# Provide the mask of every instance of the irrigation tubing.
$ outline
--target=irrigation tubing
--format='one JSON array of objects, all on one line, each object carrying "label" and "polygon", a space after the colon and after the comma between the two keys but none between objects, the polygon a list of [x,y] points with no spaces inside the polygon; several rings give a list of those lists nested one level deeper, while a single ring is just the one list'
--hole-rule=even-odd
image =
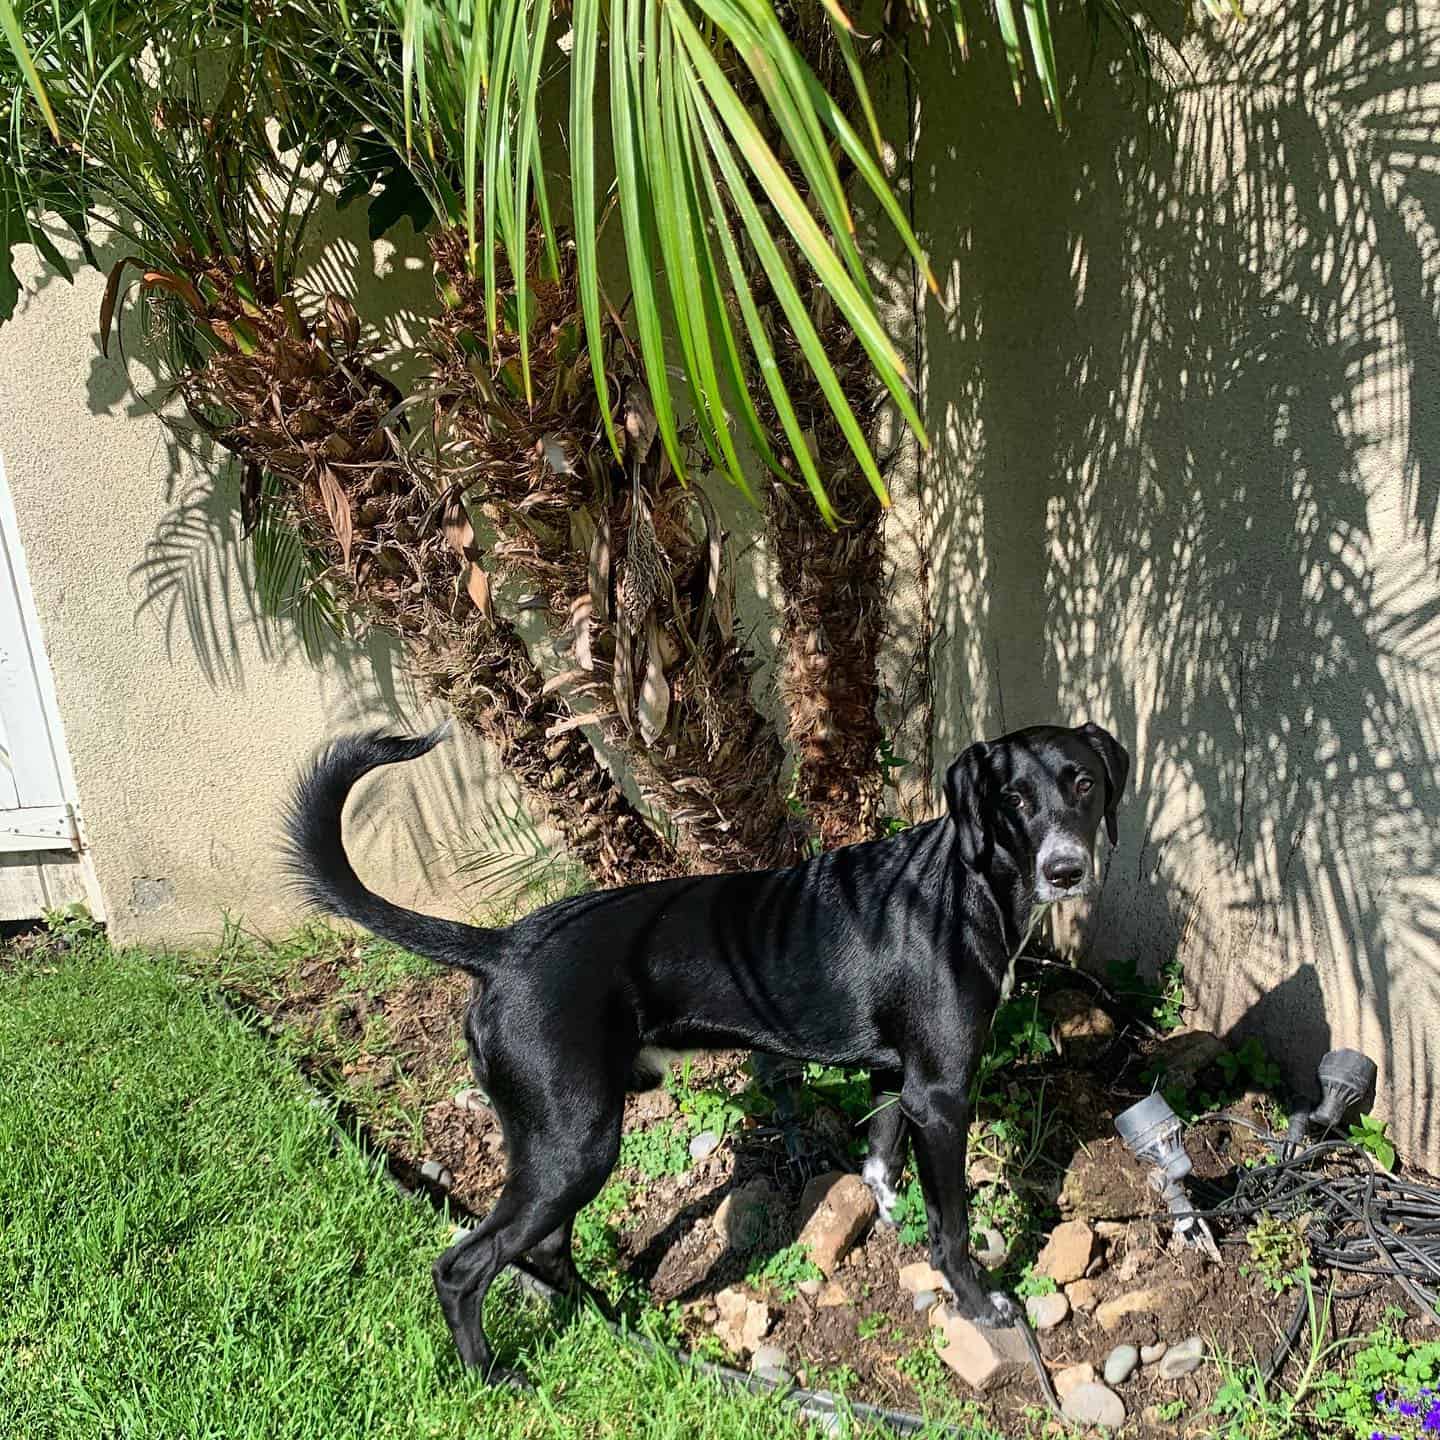
[{"label": "irrigation tubing", "polygon": [[[1268,1215],[1284,1220],[1306,1219],[1302,1238],[1313,1261],[1333,1272],[1364,1277],[1370,1282],[1339,1293],[1330,1281],[1322,1313],[1329,1313],[1329,1298],[1354,1299],[1387,1280],[1398,1284],[1424,1315],[1436,1315],[1440,1273],[1440,1188],[1384,1172],[1366,1149],[1346,1139],[1323,1139],[1293,1153],[1289,1137],[1277,1136],[1239,1116],[1217,1111],[1191,1122],[1191,1128],[1208,1123],[1233,1123],[1252,1130],[1278,1152],[1275,1161],[1240,1173],[1234,1192],[1209,1209],[1157,1212],[1147,1218],[1166,1221],[1192,1216],[1225,1224]],[[1311,1294],[1303,1294],[1296,1312],[1263,1373],[1266,1380],[1275,1374],[1298,1342],[1310,1312]],[[1244,1234],[1221,1234],[1221,1243],[1243,1243]]]}]

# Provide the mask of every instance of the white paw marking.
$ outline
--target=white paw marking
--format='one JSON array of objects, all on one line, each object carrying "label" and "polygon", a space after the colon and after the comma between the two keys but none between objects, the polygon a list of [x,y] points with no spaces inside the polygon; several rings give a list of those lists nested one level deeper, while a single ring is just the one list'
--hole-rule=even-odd
[{"label": "white paw marking", "polygon": [[888,1226],[896,1223],[899,1198],[897,1191],[887,1183],[884,1164],[878,1157],[866,1160],[862,1173],[862,1179],[876,1199],[880,1217]]}]

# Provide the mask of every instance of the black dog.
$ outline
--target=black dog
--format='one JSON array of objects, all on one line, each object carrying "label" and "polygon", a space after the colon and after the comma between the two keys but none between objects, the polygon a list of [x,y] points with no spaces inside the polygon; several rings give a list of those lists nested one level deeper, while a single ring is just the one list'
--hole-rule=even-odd
[{"label": "black dog", "polygon": [[308,899],[414,952],[469,972],[478,982],[465,1022],[471,1064],[499,1116],[510,1161],[505,1189],[490,1215],[434,1263],[436,1290],[463,1361],[490,1371],[493,1359],[481,1320],[486,1291],[504,1266],[522,1257],[559,1291],[590,1294],[572,1262],[571,1229],[575,1214],[599,1193],[618,1158],[625,1093],[657,1085],[673,1052],[728,1046],[871,1070],[875,1096],[898,1095],[873,1119],[865,1177],[885,1206],[892,1197],[912,1138],[926,1202],[933,1263],[949,1281],[961,1312],[986,1325],[1015,1324],[1020,1312],[1002,1293],[988,1293],[969,1256],[965,1161],[972,1075],[1038,905],[1085,896],[1095,885],[1094,841],[1102,815],[1114,844],[1116,810],[1129,770],[1129,755],[1109,733],[1091,723],[1075,729],[1036,727],[968,747],[946,773],[948,816],[883,840],[836,850],[785,870],[671,880],[581,895],[549,906],[500,931],[428,917],[391,904],[362,885],[342,848],[341,814],[351,786],[374,767],[425,755],[448,727],[414,739],[368,735],[338,740],[299,785],[288,828],[294,866]]}]

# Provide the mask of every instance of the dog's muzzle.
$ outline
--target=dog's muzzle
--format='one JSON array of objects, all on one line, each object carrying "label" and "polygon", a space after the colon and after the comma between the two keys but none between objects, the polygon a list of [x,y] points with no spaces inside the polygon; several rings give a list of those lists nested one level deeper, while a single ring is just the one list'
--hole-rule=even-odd
[{"label": "dog's muzzle", "polygon": [[1095,867],[1092,855],[1073,841],[1060,840],[1044,844],[1036,859],[1036,899],[1044,904],[1088,897],[1095,890]]}]

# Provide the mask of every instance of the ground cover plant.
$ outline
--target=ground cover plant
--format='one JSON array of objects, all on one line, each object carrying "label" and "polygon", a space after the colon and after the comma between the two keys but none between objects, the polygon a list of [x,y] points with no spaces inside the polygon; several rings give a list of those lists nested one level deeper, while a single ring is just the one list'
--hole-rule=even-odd
[{"label": "ground cover plant", "polygon": [[[970,1147],[973,1240],[1002,1283],[1023,1297],[1067,1304],[1066,1320],[1038,1337],[1051,1372],[1104,1361],[1118,1344],[1157,1345],[1199,1336],[1205,1358],[1195,1370],[1170,1380],[1151,1362],[1119,1386],[1136,1436],[1217,1435],[1236,1440],[1400,1433],[1405,1415],[1375,1404],[1380,1372],[1394,1404],[1422,1404],[1435,1352],[1413,1310],[1389,1287],[1333,1304],[1298,1241],[1299,1218],[1237,1226],[1218,1267],[1170,1244],[1141,1170],[1113,1137],[1113,1115],[1156,1085],[1236,1115],[1236,1123],[1201,1124],[1189,1141],[1199,1185],[1215,1195],[1265,1155],[1245,1123],[1284,1127],[1283,1101],[1256,1086],[1274,1067],[1259,1047],[1186,1030],[1180,977],[1124,978],[1125,1000],[1053,963],[1028,969],[998,1020],[981,1076]],[[923,1200],[913,1174],[902,1188],[896,1228],[872,1227],[826,1276],[802,1244],[808,1188],[818,1172],[856,1170],[863,1161],[863,1124],[872,1104],[865,1075],[814,1064],[805,1072],[807,1164],[796,1168],[743,1054],[712,1054],[674,1069],[664,1089],[630,1099],[619,1167],[576,1226],[581,1267],[615,1299],[632,1324],[653,1324],[694,1353],[744,1369],[750,1355],[727,1320],[737,1303],[764,1308],[764,1343],[781,1348],[796,1382],[926,1414],[963,1398],[1001,1435],[1041,1434],[1046,1420],[1028,1370],[977,1398],[944,1363],[927,1308],[901,1280],[902,1268],[928,1261]],[[254,1007],[283,1051],[337,1092],[409,1173],[464,1210],[483,1214],[503,1178],[503,1143],[490,1113],[470,1083],[457,1037],[466,984],[422,970],[381,943],[317,928],[275,945],[234,930],[217,953],[190,961],[242,1006]],[[1268,1385],[1259,1374],[1289,1316],[1305,1299],[1328,1320],[1321,1343],[1305,1343]],[[1055,1278],[1045,1242],[1066,1221],[1087,1227],[1093,1247],[1085,1276]],[[1112,1328],[1106,1305],[1143,1292],[1160,1297]]]}]

